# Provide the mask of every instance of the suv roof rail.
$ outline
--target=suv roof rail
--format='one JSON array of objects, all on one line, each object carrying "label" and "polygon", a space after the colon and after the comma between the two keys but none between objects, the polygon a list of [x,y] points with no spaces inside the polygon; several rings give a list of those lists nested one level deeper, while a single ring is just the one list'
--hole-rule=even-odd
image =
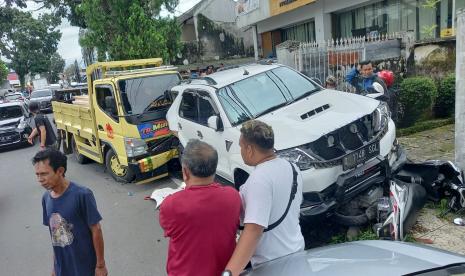
[{"label": "suv roof rail", "polygon": [[216,85],[218,84],[213,78],[209,77],[202,77],[198,78],[191,79],[185,80],[183,80],[182,83],[189,84],[190,84],[196,81],[204,81],[209,85]]},{"label": "suv roof rail", "polygon": [[247,64],[243,64],[239,65],[235,65],[227,66],[223,68],[217,70],[217,72],[221,72],[224,71],[238,68],[242,66],[249,65]]},{"label": "suv roof rail", "polygon": [[169,65],[165,66],[152,67],[137,69],[118,71],[109,71],[105,72],[105,75],[106,77],[111,76],[118,76],[134,74],[141,73],[157,71],[164,71],[173,70],[177,70],[177,67]]}]

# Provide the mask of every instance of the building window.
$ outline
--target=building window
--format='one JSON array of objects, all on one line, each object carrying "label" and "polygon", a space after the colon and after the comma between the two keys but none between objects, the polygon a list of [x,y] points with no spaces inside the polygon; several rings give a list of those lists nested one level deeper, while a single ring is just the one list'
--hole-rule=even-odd
[{"label": "building window", "polygon": [[310,21],[298,25],[287,28],[282,29],[281,32],[282,41],[292,40],[304,42],[311,42],[315,41],[315,25],[314,21]]},{"label": "building window", "polygon": [[[337,38],[344,38],[391,33],[402,31],[412,31],[416,32],[416,38],[420,40],[440,37],[444,30],[453,29],[453,13],[465,6],[465,0],[442,0],[433,7],[428,6],[426,0],[384,0],[360,7],[334,14],[335,21],[334,36]],[[455,11],[452,10],[455,4]]]}]

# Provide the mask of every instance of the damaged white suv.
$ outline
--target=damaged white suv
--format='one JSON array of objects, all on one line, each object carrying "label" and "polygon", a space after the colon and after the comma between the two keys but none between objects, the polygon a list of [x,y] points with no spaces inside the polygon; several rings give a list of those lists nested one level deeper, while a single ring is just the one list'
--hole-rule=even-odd
[{"label": "damaged white suv", "polygon": [[304,75],[288,67],[274,64],[252,64],[221,71],[204,78],[192,80],[174,87],[171,91],[175,98],[167,114],[167,119],[171,130],[177,132],[181,145],[186,145],[189,139],[200,139],[212,145],[217,149],[219,156],[217,174],[239,188],[245,181],[253,168],[244,164],[241,157],[239,143],[241,124],[251,119],[258,119],[272,126],[275,136],[275,149],[279,156],[296,163],[302,172],[304,200],[301,209],[302,216],[316,218],[325,217],[339,209],[357,196],[366,195],[373,185],[382,185],[389,175],[392,167],[399,161],[400,151],[396,141],[396,130],[386,104],[367,97],[338,91],[324,89]]}]

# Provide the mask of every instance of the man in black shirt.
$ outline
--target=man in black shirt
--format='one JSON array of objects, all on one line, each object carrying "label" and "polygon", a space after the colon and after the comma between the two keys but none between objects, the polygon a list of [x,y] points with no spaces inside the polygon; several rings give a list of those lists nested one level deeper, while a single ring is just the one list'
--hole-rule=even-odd
[{"label": "man in black shirt", "polygon": [[29,110],[34,116],[35,127],[29,137],[28,140],[32,145],[32,141],[37,134],[39,137],[41,151],[47,147],[51,147],[56,148],[56,143],[57,139],[54,131],[48,118],[44,114],[40,113],[40,109],[37,102],[31,102],[29,105]]}]

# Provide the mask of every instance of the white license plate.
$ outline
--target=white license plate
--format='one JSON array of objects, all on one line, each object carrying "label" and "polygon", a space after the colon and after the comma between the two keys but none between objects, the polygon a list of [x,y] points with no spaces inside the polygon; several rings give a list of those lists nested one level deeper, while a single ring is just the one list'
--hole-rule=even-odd
[{"label": "white license plate", "polygon": [[343,157],[343,170],[348,170],[353,168],[360,164],[365,162],[376,156],[380,153],[379,141],[376,141],[361,148]]}]

